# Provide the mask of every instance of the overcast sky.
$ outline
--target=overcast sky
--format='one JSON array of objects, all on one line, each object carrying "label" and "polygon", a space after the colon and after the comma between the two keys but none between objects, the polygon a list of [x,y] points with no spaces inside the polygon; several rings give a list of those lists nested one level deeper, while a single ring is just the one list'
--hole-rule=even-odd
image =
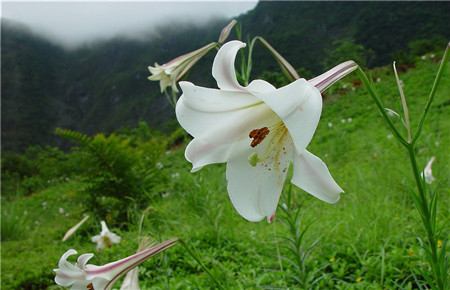
[{"label": "overcast sky", "polygon": [[66,46],[73,47],[97,39],[106,39],[119,35],[140,38],[150,33],[152,27],[158,27],[159,29],[165,25],[169,26],[177,22],[192,22],[203,24],[214,18],[230,18],[246,12],[254,8],[257,4],[257,0],[222,1],[214,0],[194,1],[190,0],[174,1],[62,1],[3,1],[1,7],[2,18],[18,21],[28,26],[33,32],[44,35]]}]

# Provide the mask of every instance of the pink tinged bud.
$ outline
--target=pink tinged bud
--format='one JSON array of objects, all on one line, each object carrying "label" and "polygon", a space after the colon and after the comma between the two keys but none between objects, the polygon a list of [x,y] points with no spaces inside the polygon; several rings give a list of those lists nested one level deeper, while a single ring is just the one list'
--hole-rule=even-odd
[{"label": "pink tinged bud", "polygon": [[335,83],[353,71],[357,69],[358,65],[353,61],[347,61],[342,63],[321,75],[309,80],[309,82],[315,86],[320,92],[323,92]]},{"label": "pink tinged bud", "polygon": [[219,37],[218,43],[223,43],[228,37],[230,33],[232,28],[236,25],[237,22],[234,18],[228,25],[223,28]]}]

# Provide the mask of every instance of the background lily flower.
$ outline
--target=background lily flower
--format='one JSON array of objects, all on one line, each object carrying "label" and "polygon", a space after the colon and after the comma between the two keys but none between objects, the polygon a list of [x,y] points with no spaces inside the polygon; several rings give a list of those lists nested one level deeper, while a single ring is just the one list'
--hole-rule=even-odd
[{"label": "background lily flower", "polygon": [[435,179],[432,174],[432,165],[435,160],[435,156],[433,156],[427,164],[422,173],[422,178],[425,178],[426,183],[430,184],[435,181]]},{"label": "background lily flower", "polygon": [[194,51],[178,57],[165,64],[161,65],[155,62],[155,66],[153,67],[149,66],[148,68],[152,76],[148,77],[149,80],[156,81],[160,82],[161,93],[165,91],[167,87],[171,87],[173,91],[178,92],[177,84],[194,65],[213,48],[218,44],[214,42]]},{"label": "background lily flower", "polygon": [[336,203],[342,190],[331,176],[325,164],[306,149],[317,127],[320,117],[322,106],[321,92],[358,67],[353,61],[344,62],[322,75],[311,80],[299,79],[284,87],[278,89],[263,80],[255,80],[246,87],[241,86],[237,81],[234,65],[236,54],[245,44],[239,41],[229,41],[219,50],[214,61],[212,73],[217,82],[219,89],[202,88],[189,82],[179,82],[183,93],[176,106],[177,119],[184,129],[194,137],[186,149],[185,156],[193,165],[192,171],[196,171],[208,164],[227,162],[226,176],[228,183],[227,187],[230,198],[237,211],[249,221],[260,221],[265,217],[271,221],[275,212],[284,183],[289,165],[293,161],[294,169],[292,182],[304,190],[322,200],[331,203]]},{"label": "background lily flower", "polygon": [[105,222],[106,221],[101,221],[102,230],[100,234],[100,235],[93,236],[91,239],[93,243],[94,242],[97,243],[97,250],[101,250],[106,247],[110,247],[114,244],[120,242],[121,238],[117,235],[109,231],[109,230]]},{"label": "background lily flower", "polygon": [[76,265],[74,265],[67,261],[68,257],[77,253],[75,250],[71,249],[66,252],[61,258],[58,264],[59,268],[54,270],[56,274],[55,281],[57,284],[65,287],[73,287],[70,289],[92,289],[96,290],[103,289],[111,289],[115,282],[126,273],[151,257],[171,247],[179,242],[179,238],[173,238],[133,255],[115,262],[110,263],[102,266],[98,266],[87,264],[88,260],[92,258],[94,254],[84,254],[78,257]]},{"label": "background lily flower", "polygon": [[177,84],[189,71],[192,67],[212,49],[227,39],[230,33],[232,28],[237,22],[236,20],[232,20],[228,25],[223,28],[219,37],[219,43],[213,42],[194,51],[178,57],[165,64],[161,65],[155,62],[154,67],[149,66],[148,68],[152,76],[148,77],[149,80],[156,81],[160,82],[161,93],[165,91],[167,87],[171,87],[173,91],[178,92]]}]

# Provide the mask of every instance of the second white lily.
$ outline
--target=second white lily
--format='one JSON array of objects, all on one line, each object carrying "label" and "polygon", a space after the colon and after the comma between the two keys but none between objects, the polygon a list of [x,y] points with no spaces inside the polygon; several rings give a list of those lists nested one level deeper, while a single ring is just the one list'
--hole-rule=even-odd
[{"label": "second white lily", "polygon": [[76,290],[90,289],[97,290],[105,290],[112,289],[113,285],[124,275],[129,271],[135,268],[148,259],[178,243],[180,239],[175,237],[126,258],[101,266],[92,265],[86,263],[95,255],[91,254],[84,254],[79,256],[75,265],[67,261],[68,257],[77,253],[75,250],[71,249],[64,253],[59,262],[58,268],[54,270],[56,274],[55,280],[56,284]]},{"label": "second white lily", "polygon": [[101,235],[96,235],[91,238],[92,242],[98,243],[97,244],[97,250],[101,250],[106,247],[110,247],[114,244],[120,243],[121,239],[119,236],[114,233],[110,232],[108,228],[105,221],[101,221],[102,230],[100,234]]},{"label": "second white lily", "polygon": [[236,54],[245,44],[239,41],[230,41],[222,46],[215,57],[212,73],[217,82],[219,89],[212,89],[200,87],[188,82],[179,82],[183,94],[176,105],[176,114],[179,122],[194,138],[186,149],[185,156],[193,165],[192,171],[196,171],[209,164],[227,162],[226,176],[228,183],[228,193],[235,208],[245,219],[256,222],[266,218],[271,222],[275,213],[290,163],[293,162],[294,170],[291,182],[309,193],[326,202],[335,203],[343,191],[331,176],[325,164],[317,157],[306,150],[317,127],[321,115],[322,101],[321,92],[357,68],[356,62],[350,61],[341,64],[320,76],[311,80],[299,79],[284,87],[277,89],[263,80],[255,80],[246,87],[241,86],[237,80],[234,65]]}]

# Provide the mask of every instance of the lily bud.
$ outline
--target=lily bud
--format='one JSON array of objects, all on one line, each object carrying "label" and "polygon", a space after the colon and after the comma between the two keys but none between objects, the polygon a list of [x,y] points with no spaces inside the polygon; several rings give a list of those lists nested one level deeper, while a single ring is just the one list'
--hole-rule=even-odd
[{"label": "lily bud", "polygon": [[234,18],[228,25],[223,28],[219,37],[218,43],[223,43],[228,37],[230,33],[232,28],[234,27],[237,22]]}]

